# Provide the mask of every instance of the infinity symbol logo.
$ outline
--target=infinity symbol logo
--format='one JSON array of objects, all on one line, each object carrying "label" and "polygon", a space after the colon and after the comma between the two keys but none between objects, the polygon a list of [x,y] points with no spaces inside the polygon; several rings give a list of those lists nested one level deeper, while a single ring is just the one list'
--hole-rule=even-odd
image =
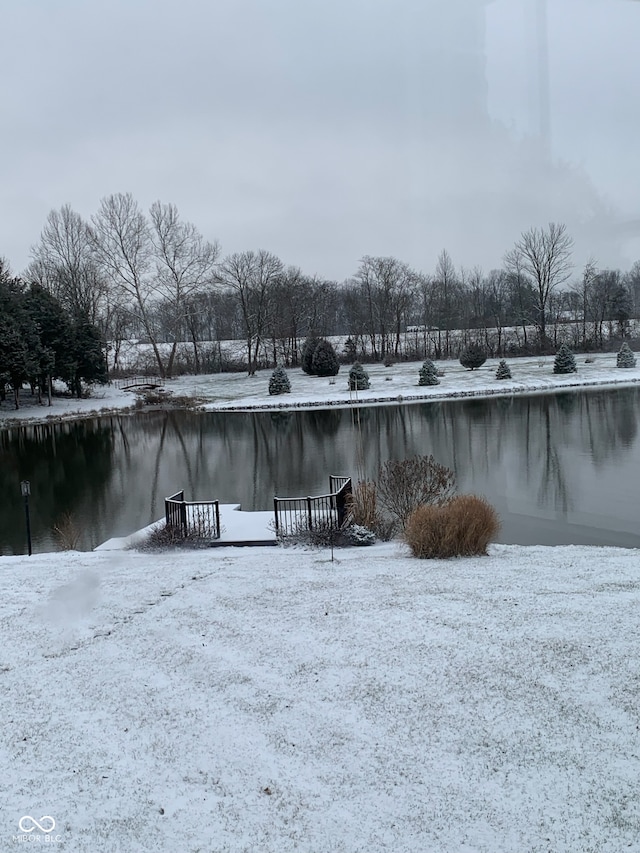
[{"label": "infinity symbol logo", "polygon": [[53,817],[49,816],[42,816],[39,821],[29,815],[25,815],[19,821],[19,827],[21,831],[28,834],[32,833],[34,829],[36,829],[45,834],[50,834],[55,830],[56,823]]}]

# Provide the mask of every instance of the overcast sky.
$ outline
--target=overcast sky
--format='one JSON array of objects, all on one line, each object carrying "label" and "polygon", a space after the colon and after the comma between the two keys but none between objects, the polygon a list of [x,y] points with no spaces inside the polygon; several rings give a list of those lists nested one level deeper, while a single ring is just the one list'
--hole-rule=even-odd
[{"label": "overcast sky", "polygon": [[[457,38],[443,37],[446,10],[482,0],[2,0],[1,111],[2,132],[0,250],[17,273],[24,268],[49,211],[67,203],[88,219],[106,194],[131,191],[145,208],[155,200],[172,203],[210,239],[218,239],[224,253],[264,247],[307,272],[341,280],[353,273],[362,254],[394,255],[427,272],[433,269],[439,251],[446,247],[457,265],[495,267],[524,228],[565,220],[577,240],[576,264],[595,254],[602,264],[627,264],[640,255],[639,230],[624,225],[640,215],[638,80],[640,76],[640,3],[629,0],[549,0],[549,27],[553,166],[543,165],[531,135],[536,129],[532,0],[495,0],[486,11],[487,124],[479,126],[465,97],[478,82],[465,31]],[[468,122],[448,126],[434,105],[446,97],[456,121],[469,108]],[[437,80],[437,68],[460,67],[459,78]]]}]

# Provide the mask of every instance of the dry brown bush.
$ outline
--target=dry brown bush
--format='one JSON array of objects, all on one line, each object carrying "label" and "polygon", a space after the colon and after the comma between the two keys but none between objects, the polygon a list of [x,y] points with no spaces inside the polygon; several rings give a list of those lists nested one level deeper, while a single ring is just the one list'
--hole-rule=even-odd
[{"label": "dry brown bush", "polygon": [[378,471],[377,491],[381,504],[394,516],[404,528],[411,513],[420,506],[428,504],[440,505],[450,500],[455,491],[455,476],[454,472],[437,462],[432,455],[426,456],[417,455],[408,459],[387,461]]},{"label": "dry brown bush", "polygon": [[72,550],[77,550],[82,534],[80,530],[77,526],[73,517],[69,512],[64,512],[53,527],[53,532],[61,550],[65,551]]},{"label": "dry brown bush", "polygon": [[483,555],[487,553],[487,546],[496,536],[500,528],[499,518],[495,510],[484,498],[473,495],[463,495],[454,498],[442,506],[424,505],[417,508],[408,518],[404,533],[406,541],[415,557],[426,559]]},{"label": "dry brown bush", "polygon": [[348,499],[348,510],[350,522],[363,527],[374,532],[379,539],[386,541],[392,537],[395,527],[395,523],[383,515],[379,509],[378,504],[376,483],[371,481],[358,481]]}]

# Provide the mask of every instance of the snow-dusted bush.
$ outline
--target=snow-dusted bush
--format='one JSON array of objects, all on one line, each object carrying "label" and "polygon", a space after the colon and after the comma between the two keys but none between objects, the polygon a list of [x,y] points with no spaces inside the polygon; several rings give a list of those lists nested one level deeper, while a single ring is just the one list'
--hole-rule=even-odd
[{"label": "snow-dusted bush", "polygon": [[284,367],[282,366],[277,366],[273,372],[269,382],[269,395],[277,395],[291,392],[290,381]]},{"label": "snow-dusted bush", "polygon": [[418,384],[421,386],[431,386],[440,384],[437,374],[436,368],[433,362],[429,359],[426,359],[419,371],[419,380]]},{"label": "snow-dusted bush", "polygon": [[354,524],[344,529],[344,537],[346,541],[346,544],[357,546],[366,546],[374,544],[376,540],[376,536],[374,532],[360,525]]},{"label": "snow-dusted bush", "polygon": [[622,343],[620,350],[617,355],[617,368],[632,368],[636,366],[636,359],[633,352],[626,341]]},{"label": "snow-dusted bush", "polygon": [[496,379],[501,380],[508,379],[512,379],[511,371],[506,361],[507,360],[502,359],[499,363],[498,367],[496,371]]},{"label": "snow-dusted bush", "polygon": [[555,374],[569,374],[577,371],[575,359],[573,354],[566,344],[562,344],[555,357],[553,372]]},{"label": "snow-dusted bush", "polygon": [[405,539],[415,557],[426,559],[449,558],[459,556],[473,556],[486,554],[488,545],[496,536],[500,528],[499,518],[494,508],[483,498],[472,495],[462,495],[454,498],[441,506],[425,505],[420,506],[409,516],[404,532]]},{"label": "snow-dusted bush", "polygon": [[370,386],[369,376],[360,363],[356,362],[351,368],[349,372],[349,386],[350,390],[367,390]]},{"label": "snow-dusted bush", "polygon": [[311,365],[311,374],[321,377],[335,376],[339,371],[340,366],[339,361],[332,344],[327,339],[320,339],[317,344],[312,356]]},{"label": "snow-dusted bush", "polygon": [[470,344],[462,353],[459,360],[463,367],[473,370],[485,363],[487,356],[485,351],[479,346],[475,344]]}]

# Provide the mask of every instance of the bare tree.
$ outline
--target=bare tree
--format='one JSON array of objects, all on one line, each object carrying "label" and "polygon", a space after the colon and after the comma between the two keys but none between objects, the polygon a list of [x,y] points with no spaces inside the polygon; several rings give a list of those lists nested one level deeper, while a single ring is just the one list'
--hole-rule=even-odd
[{"label": "bare tree", "polygon": [[371,343],[372,353],[375,358],[382,358],[393,351],[398,356],[402,330],[411,297],[416,288],[417,276],[407,264],[393,257],[378,257],[364,256],[354,279],[355,286],[359,289],[365,310],[364,315],[366,330]]},{"label": "bare tree", "polygon": [[65,205],[58,210],[51,210],[48,216],[38,244],[31,249],[32,260],[26,272],[26,278],[41,285],[56,297],[72,315],[84,315],[93,324],[97,324],[100,319],[105,320],[109,305],[106,295],[107,284],[94,258],[88,224],[69,205]]},{"label": "bare tree", "polygon": [[[112,285],[114,302],[133,319],[140,322],[151,345],[159,374],[164,377],[171,377],[180,332],[185,324],[185,316],[189,299],[200,289],[213,282],[218,249],[217,244],[204,241],[195,226],[181,221],[174,205],[157,202],[152,206],[148,221],[131,194],[116,194],[104,198],[89,230],[94,254]],[[166,359],[162,355],[157,324],[160,311],[165,331],[171,342],[171,348]]]},{"label": "bare tree", "polygon": [[547,345],[547,308],[550,295],[555,288],[566,282],[571,273],[573,240],[567,233],[565,224],[550,223],[547,229],[533,228],[522,234],[520,239],[505,257],[505,264],[510,271],[523,271],[533,280],[536,302],[533,320],[538,329],[540,347],[543,351]]},{"label": "bare tree", "polygon": [[247,343],[248,375],[254,375],[257,369],[259,351],[267,331],[270,312],[278,310],[272,297],[275,286],[283,274],[283,264],[277,257],[264,250],[232,254],[223,260],[218,271],[218,280],[234,293],[240,307],[244,326],[245,339]]},{"label": "bare tree", "polygon": [[177,206],[156,201],[150,209],[150,220],[151,224],[150,239],[153,247],[156,275],[153,287],[158,298],[162,300],[168,312],[172,343],[165,374],[171,376],[180,333],[185,325],[185,318],[196,294],[214,283],[219,244],[205,241],[195,225],[180,221]]},{"label": "bare tree", "polygon": [[[450,354],[450,334],[455,318],[458,299],[461,290],[460,281],[456,273],[453,262],[447,251],[443,250],[439,256],[432,284],[435,291],[438,321],[438,357],[444,354],[447,358]],[[444,353],[442,345],[442,332],[444,326]]]},{"label": "bare tree", "polygon": [[132,315],[138,315],[152,348],[160,376],[165,377],[165,367],[156,336],[152,316],[154,290],[153,271],[153,247],[146,218],[131,193],[111,195],[102,199],[98,213],[92,217],[90,232],[94,253],[113,286],[113,296],[123,309]]}]

